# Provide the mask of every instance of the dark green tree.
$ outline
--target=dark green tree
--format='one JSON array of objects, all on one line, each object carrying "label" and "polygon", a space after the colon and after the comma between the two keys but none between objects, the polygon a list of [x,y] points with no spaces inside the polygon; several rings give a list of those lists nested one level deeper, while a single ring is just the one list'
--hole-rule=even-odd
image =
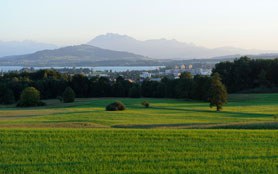
[{"label": "dark green tree", "polygon": [[165,97],[165,93],[166,85],[163,83],[159,82],[157,85],[155,91],[154,89],[154,93],[153,96],[157,98],[161,98]]},{"label": "dark green tree", "polygon": [[140,98],[141,96],[141,89],[139,84],[133,84],[131,88],[129,90],[129,97],[134,98]]},{"label": "dark green tree", "polygon": [[112,86],[113,90],[113,96],[118,97],[128,97],[129,95],[129,91],[132,86],[132,83],[130,81],[126,80],[121,76],[120,76],[116,78],[116,84],[115,82]]},{"label": "dark green tree", "polygon": [[192,79],[192,74],[189,72],[184,72],[180,74],[180,79]]},{"label": "dark green tree", "polygon": [[265,70],[263,68],[260,73],[258,75],[258,80],[261,87],[269,86],[268,85],[268,81],[266,75],[267,75]]},{"label": "dark green tree", "polygon": [[0,104],[11,104],[15,103],[15,99],[13,91],[4,86],[0,86]]},{"label": "dark green tree", "polygon": [[79,97],[83,98],[88,96],[89,90],[89,81],[87,77],[81,74],[77,74],[73,76],[71,82],[71,86],[72,88],[75,92],[77,97]]},{"label": "dark green tree", "polygon": [[155,89],[154,90],[153,85],[152,81],[151,81],[147,79],[146,80],[145,79],[141,85],[141,90],[143,98],[144,97],[153,97],[153,92]]},{"label": "dark green tree", "polygon": [[20,96],[20,100],[18,106],[23,107],[39,106],[43,104],[40,101],[40,93],[36,88],[32,87],[28,87],[26,88],[22,91],[22,92]]},{"label": "dark green tree", "polygon": [[113,96],[118,97],[125,97],[125,92],[124,83],[125,81],[123,77],[121,76],[120,76],[116,78],[116,83],[114,83],[113,88]]},{"label": "dark green tree", "polygon": [[164,97],[169,98],[174,98],[175,96],[175,90],[172,90],[176,88],[177,80],[178,79],[171,80],[173,79],[167,79],[169,78],[165,77],[163,79],[162,77],[161,84],[162,82],[165,86],[165,90]]},{"label": "dark green tree", "polygon": [[209,91],[209,97],[210,107],[212,107],[216,106],[216,110],[219,111],[220,111],[225,103],[227,103],[227,96],[228,96],[227,92],[226,87],[222,84],[220,76],[218,73],[214,73],[211,79],[211,83]]},{"label": "dark green tree", "polygon": [[3,97],[2,100],[3,104],[11,104],[15,103],[15,99],[14,94],[12,90],[7,89],[2,97]]},{"label": "dark green tree", "polygon": [[211,78],[209,76],[197,75],[194,76],[193,89],[193,99],[201,100],[206,101],[208,101],[209,93],[208,89],[210,88],[211,80],[210,82]]},{"label": "dark green tree", "polygon": [[67,87],[63,93],[63,102],[65,103],[69,103],[74,102],[75,98],[75,93],[72,88],[68,87]]},{"label": "dark green tree", "polygon": [[111,90],[112,92],[111,88],[112,90],[111,82],[108,78],[104,77],[100,77],[97,82],[95,88],[95,92],[98,98],[99,97],[107,97],[112,96],[112,93]]},{"label": "dark green tree", "polygon": [[176,97],[179,98],[192,99],[193,87],[193,79],[187,78],[182,78],[184,79],[179,79],[178,78],[177,83],[175,87]]},{"label": "dark green tree", "polygon": [[278,87],[278,58],[272,60],[270,59],[251,59],[247,57],[241,57],[240,59],[236,59],[232,62],[223,62],[216,64],[214,70],[213,68],[213,73],[220,73],[223,84],[227,87],[228,92],[236,92],[248,90],[261,87],[266,88]]}]

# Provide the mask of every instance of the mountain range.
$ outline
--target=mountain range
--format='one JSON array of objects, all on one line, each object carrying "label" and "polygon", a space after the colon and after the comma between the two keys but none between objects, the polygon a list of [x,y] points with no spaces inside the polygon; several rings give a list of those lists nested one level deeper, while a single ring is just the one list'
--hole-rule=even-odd
[{"label": "mountain range", "polygon": [[138,40],[126,35],[122,35],[110,33],[106,33],[108,34],[98,36],[91,40],[87,44],[95,46],[102,48],[120,51],[127,51],[146,56],[153,58],[162,59],[195,59],[216,57],[232,55],[248,55],[257,54],[278,52],[278,51],[270,51],[251,49],[244,49],[232,47],[223,47],[211,49],[205,47],[197,46],[191,43],[180,42],[174,39],[170,40],[164,39],[158,39],[142,41]]},{"label": "mountain range", "polygon": [[[85,44],[58,48],[54,45],[34,42],[33,41],[13,42],[0,42],[0,61],[0,65],[5,66],[9,65],[28,66],[116,66],[153,65],[168,65],[200,61],[212,62],[216,62],[238,58],[243,55],[248,55],[252,58],[277,58],[278,54],[272,51],[252,50],[248,50],[231,47],[226,47],[211,49],[173,40],[160,39],[154,40],[140,41],[126,35],[122,35],[109,33],[107,34],[98,36]],[[1,55],[12,55],[2,57]]]}]

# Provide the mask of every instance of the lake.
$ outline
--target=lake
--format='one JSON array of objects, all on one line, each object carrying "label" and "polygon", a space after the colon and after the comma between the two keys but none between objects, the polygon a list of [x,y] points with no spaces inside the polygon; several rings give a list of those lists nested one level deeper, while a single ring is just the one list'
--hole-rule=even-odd
[{"label": "lake", "polygon": [[[108,71],[117,72],[134,71],[147,71],[156,70],[161,68],[165,68],[165,66],[101,66],[95,67],[86,66],[82,67],[32,67],[36,70],[45,69],[52,69],[50,68],[56,69],[60,69],[67,68],[71,69],[74,68],[78,69],[83,68],[81,69],[87,68],[94,71]],[[15,66],[0,66],[0,72],[4,72],[15,71],[21,70],[23,68],[29,68],[31,67]]]}]

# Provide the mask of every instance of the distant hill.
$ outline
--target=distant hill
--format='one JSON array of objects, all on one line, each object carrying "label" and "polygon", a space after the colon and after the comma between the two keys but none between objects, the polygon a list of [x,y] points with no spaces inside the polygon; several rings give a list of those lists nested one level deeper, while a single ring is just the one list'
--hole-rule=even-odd
[{"label": "distant hill", "polygon": [[137,64],[148,61],[152,59],[139,55],[131,53],[118,51],[114,51],[100,48],[88,45],[78,45],[76,46],[70,46],[52,50],[45,50],[36,52],[32,54],[21,55],[17,56],[12,56],[4,57],[0,58],[1,65],[9,65],[30,66],[89,66],[112,65],[130,65]]},{"label": "distant hill", "polygon": [[129,36],[110,33],[98,36],[91,40],[87,44],[95,46],[102,48],[120,51],[126,51],[154,58],[161,59],[189,59],[218,57],[222,56],[231,55],[249,55],[267,53],[278,52],[278,51],[271,51],[257,50],[251,49],[249,50],[232,47],[223,47],[212,49],[207,48],[195,45],[190,43],[180,42],[176,40],[159,39],[142,41],[137,40]]},{"label": "distant hill", "polygon": [[48,49],[54,49],[59,48],[55,45],[51,44],[42,43],[26,40],[24,41],[10,41],[8,42],[0,41],[0,57],[6,56],[17,55],[28,54],[33,53],[37,51]]}]

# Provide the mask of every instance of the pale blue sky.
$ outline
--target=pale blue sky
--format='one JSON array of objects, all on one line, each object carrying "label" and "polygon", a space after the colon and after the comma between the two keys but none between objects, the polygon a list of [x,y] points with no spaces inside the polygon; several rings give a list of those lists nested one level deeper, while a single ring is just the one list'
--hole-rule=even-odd
[{"label": "pale blue sky", "polygon": [[0,0],[0,40],[8,41],[11,40],[31,40],[52,43],[60,45],[74,44],[78,44],[86,42],[99,34],[110,32],[129,35],[137,39],[142,40],[158,38],[175,39],[186,42],[191,42],[197,45],[213,48],[223,46],[233,46],[245,48],[252,48],[272,50],[278,50],[278,0],[136,0],[32,0]]}]

